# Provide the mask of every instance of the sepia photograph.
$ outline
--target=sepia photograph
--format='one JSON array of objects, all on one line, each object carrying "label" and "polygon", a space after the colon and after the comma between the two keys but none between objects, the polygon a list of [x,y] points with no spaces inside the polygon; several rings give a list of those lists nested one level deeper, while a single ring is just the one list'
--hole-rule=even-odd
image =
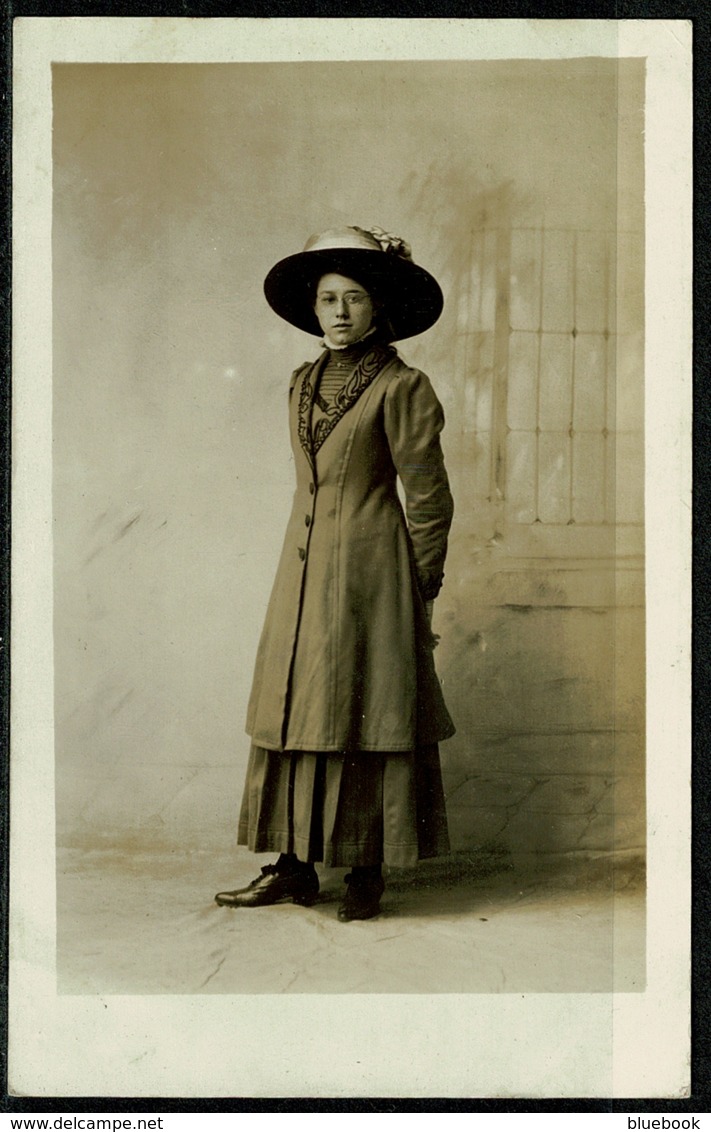
[{"label": "sepia photograph", "polygon": [[[363,1009],[405,1023],[410,1002],[427,1002],[432,1028],[446,1026],[436,1012],[485,998],[499,1018],[531,996],[566,1017],[568,1001],[604,1036],[587,1052],[565,1048],[566,1021],[544,1072],[533,1049],[499,1095],[615,1094],[613,1009],[619,995],[636,1011],[650,987],[648,879],[649,679],[648,302],[649,225],[645,138],[649,74],[645,53],[620,53],[615,22],[560,21],[590,35],[590,50],[406,52],[404,32],[458,21],[334,21],[275,21],[278,25],[324,24],[338,40],[344,25],[401,24],[400,50],[303,51],[281,26],[278,57],[196,58],[49,54],[51,165],[45,430],[52,554],[43,573],[51,633],[46,705],[53,844],[52,991],[58,1012],[122,999],[144,1015],[197,995],[207,1010],[246,1001],[242,1040],[256,1010],[305,1022]],[[211,1084],[210,1095],[282,1095],[288,1085],[265,1068],[256,1089],[244,1066]],[[385,1083],[344,1077],[344,1094]],[[414,1084],[398,1062],[392,1095]],[[319,1095],[307,1072],[288,1089]],[[231,33],[252,32],[253,20],[227,20]],[[160,35],[162,20],[123,21]],[[535,25],[537,21],[459,21],[471,25]],[[19,1052],[20,1078],[37,1072]],[[464,1087],[458,1070],[442,1094]]]}]

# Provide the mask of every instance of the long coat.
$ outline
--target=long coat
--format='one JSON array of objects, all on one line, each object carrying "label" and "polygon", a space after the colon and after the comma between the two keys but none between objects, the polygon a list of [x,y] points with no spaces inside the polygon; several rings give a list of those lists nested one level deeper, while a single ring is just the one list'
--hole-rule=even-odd
[{"label": "long coat", "polygon": [[[405,365],[392,347],[375,345],[361,358],[339,399],[337,414],[311,429],[311,410],[318,379],[328,354],[294,372],[290,389],[290,430],[295,459],[296,485],[292,510],[258,651],[246,727],[255,744],[268,749],[335,752],[406,751],[444,739],[454,732],[435,672],[424,601],[434,596],[440,587],[453,506],[439,440],[444,421],[442,409],[426,375]],[[405,490],[406,516],[398,496],[397,476]]]}]

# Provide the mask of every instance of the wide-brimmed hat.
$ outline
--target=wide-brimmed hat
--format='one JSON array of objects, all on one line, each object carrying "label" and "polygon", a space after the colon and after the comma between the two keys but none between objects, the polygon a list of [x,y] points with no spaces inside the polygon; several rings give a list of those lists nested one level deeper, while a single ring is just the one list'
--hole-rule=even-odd
[{"label": "wide-brimmed hat", "polygon": [[402,240],[376,228],[367,230],[354,226],[328,230],[310,237],[303,251],[279,261],[267,275],[264,286],[267,301],[278,315],[301,330],[320,336],[322,331],[313,308],[317,281],[326,273],[339,273],[358,282],[378,301],[383,303],[394,341],[422,333],[434,324],[441,314],[444,300],[439,284],[430,273],[413,262],[409,246]]}]

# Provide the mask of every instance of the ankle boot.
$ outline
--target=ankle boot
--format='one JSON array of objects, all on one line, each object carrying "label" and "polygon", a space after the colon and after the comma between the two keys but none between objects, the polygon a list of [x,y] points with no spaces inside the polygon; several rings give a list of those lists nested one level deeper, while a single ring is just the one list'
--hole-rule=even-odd
[{"label": "ankle boot", "polygon": [[380,911],[380,898],[384,890],[384,884],[381,873],[381,865],[363,867],[355,867],[343,878],[348,886],[345,896],[338,910],[338,919],[342,922],[370,919],[378,915]]},{"label": "ankle boot", "polygon": [[214,899],[218,905],[229,907],[253,907],[266,906],[287,901],[306,906],[315,903],[319,890],[319,883],[317,874],[313,864],[299,861],[294,854],[281,854],[276,864],[262,867],[260,876],[242,889],[217,894]]}]

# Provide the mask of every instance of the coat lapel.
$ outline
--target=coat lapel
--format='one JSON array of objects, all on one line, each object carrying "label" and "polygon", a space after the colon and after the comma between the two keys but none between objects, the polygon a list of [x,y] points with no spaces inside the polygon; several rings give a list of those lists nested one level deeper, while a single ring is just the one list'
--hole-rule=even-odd
[{"label": "coat lapel", "polygon": [[[391,346],[375,345],[363,355],[338,394],[334,408],[328,416],[319,420],[313,430],[310,426],[310,418],[316,378],[320,372],[319,363],[325,363],[325,357],[319,360],[309,376],[311,387],[309,395],[309,419],[307,427],[311,446],[312,460],[334,428],[379,373],[387,362],[396,354]],[[300,415],[300,440],[301,438],[301,413]]]},{"label": "coat lapel", "polygon": [[327,356],[324,352],[304,373],[300,387],[297,414],[297,433],[301,447],[313,471],[315,467],[315,453],[313,448],[311,428],[311,419],[314,394],[320,371],[325,362]]}]

